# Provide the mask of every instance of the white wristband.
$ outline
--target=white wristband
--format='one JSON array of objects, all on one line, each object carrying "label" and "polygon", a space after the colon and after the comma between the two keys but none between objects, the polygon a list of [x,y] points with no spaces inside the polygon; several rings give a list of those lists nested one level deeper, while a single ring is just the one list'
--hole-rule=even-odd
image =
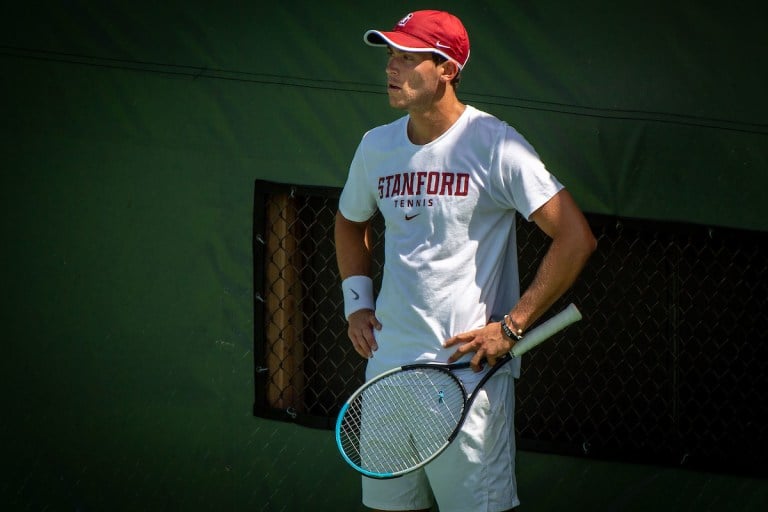
[{"label": "white wristband", "polygon": [[375,309],[373,291],[373,283],[371,277],[360,275],[354,275],[348,277],[342,281],[342,289],[343,293],[345,318],[348,319],[351,314],[362,309]]}]

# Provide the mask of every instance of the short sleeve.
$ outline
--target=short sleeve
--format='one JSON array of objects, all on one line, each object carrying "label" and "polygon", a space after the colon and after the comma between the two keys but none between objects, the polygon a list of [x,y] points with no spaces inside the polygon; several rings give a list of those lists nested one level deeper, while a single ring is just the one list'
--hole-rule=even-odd
[{"label": "short sleeve", "polygon": [[362,222],[366,221],[372,217],[376,211],[377,207],[376,198],[372,195],[371,191],[376,189],[368,183],[369,179],[364,156],[364,146],[365,138],[359,144],[351,163],[346,182],[343,188],[339,201],[339,210],[344,217],[354,222]]},{"label": "short sleeve", "polygon": [[548,201],[564,187],[555,176],[550,173],[534,149],[520,133],[506,125],[496,145],[491,164],[491,171],[492,194],[495,200],[506,207],[516,209],[526,220],[530,220],[530,215]]}]

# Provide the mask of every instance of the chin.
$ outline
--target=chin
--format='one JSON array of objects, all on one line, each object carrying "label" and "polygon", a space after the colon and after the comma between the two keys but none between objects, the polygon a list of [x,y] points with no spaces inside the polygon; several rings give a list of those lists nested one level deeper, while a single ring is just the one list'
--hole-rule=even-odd
[{"label": "chin", "polygon": [[400,110],[405,110],[407,107],[404,102],[396,99],[391,96],[389,98],[389,103],[390,107]]}]

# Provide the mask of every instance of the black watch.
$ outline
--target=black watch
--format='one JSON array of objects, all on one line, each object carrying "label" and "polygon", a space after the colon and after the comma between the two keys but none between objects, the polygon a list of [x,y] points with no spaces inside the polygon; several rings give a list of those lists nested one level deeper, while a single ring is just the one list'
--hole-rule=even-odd
[{"label": "black watch", "polygon": [[507,323],[507,318],[508,320],[509,315],[505,315],[503,319],[500,323],[501,323],[502,332],[509,338],[518,342],[523,339],[522,329],[517,329],[517,331],[512,330]]}]

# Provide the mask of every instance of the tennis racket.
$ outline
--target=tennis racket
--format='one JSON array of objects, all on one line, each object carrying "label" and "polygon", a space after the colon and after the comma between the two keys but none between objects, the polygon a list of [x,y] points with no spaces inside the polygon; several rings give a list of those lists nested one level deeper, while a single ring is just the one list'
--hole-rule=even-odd
[{"label": "tennis racket", "polygon": [[[458,434],[476,393],[469,396],[460,380],[452,371],[469,367],[469,362],[450,364],[432,362],[410,364],[387,371],[375,377],[356,390],[340,409],[335,428],[336,443],[344,460],[356,470],[367,477],[382,479],[394,478],[423,467],[442,453]],[[475,389],[480,388],[508,361],[527,352],[569,325],[581,319],[581,314],[574,304],[570,304],[567,308],[530,331],[482,377]]]}]

